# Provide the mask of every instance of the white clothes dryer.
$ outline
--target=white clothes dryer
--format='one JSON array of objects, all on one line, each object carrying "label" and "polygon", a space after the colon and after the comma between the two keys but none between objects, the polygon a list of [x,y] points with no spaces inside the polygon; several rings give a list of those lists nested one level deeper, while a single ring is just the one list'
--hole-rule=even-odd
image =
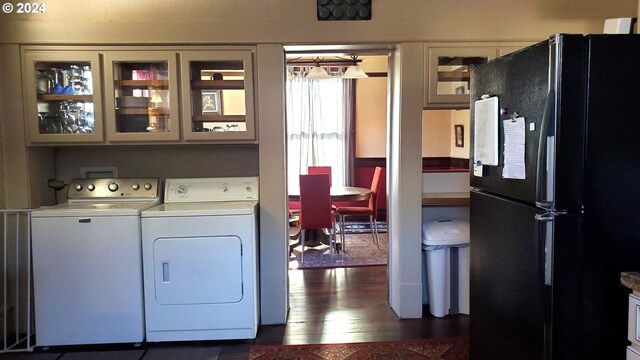
[{"label": "white clothes dryer", "polygon": [[259,320],[258,293],[257,216],[258,194],[258,177],[253,177],[224,178],[167,179],[165,185],[165,203],[142,212],[143,264],[146,331],[147,341],[169,341],[243,339],[255,338]]},{"label": "white clothes dryer", "polygon": [[160,203],[159,179],[154,178],[75,179],[70,182],[67,203],[50,207],[44,207],[34,210],[31,214],[36,346],[48,346],[113,343],[141,343],[144,339],[144,322],[142,278],[142,256],[140,212]]}]

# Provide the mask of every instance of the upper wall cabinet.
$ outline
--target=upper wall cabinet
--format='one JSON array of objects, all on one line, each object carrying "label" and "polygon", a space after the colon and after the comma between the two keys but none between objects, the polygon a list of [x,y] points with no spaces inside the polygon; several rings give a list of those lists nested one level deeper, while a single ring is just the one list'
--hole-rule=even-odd
[{"label": "upper wall cabinet", "polygon": [[496,57],[496,47],[426,47],[425,58],[427,65],[425,72],[425,108],[448,108],[452,109],[469,108],[469,89],[471,74],[471,66],[481,64]]},{"label": "upper wall cabinet", "polygon": [[469,108],[470,101],[469,96],[469,89],[472,70],[473,66],[485,63],[490,60],[530,45],[532,43],[467,43],[463,44],[425,44],[425,50],[424,109],[462,109]]},{"label": "upper wall cabinet", "polygon": [[109,141],[117,142],[122,141],[134,142],[143,141],[176,141],[180,140],[177,56],[176,52],[168,51],[108,51],[104,53],[105,75],[105,88],[107,137]]},{"label": "upper wall cabinet", "polygon": [[82,51],[51,51],[26,48],[23,53],[23,85],[25,125],[28,132],[27,139],[30,144],[47,143],[83,143],[100,142],[104,140],[103,130],[99,57],[96,52]]},{"label": "upper wall cabinet", "polygon": [[217,50],[210,51],[184,51],[180,53],[181,59],[181,88],[183,97],[182,118],[183,135],[185,140],[255,140],[255,125],[254,116],[252,52],[248,50],[227,51]]}]

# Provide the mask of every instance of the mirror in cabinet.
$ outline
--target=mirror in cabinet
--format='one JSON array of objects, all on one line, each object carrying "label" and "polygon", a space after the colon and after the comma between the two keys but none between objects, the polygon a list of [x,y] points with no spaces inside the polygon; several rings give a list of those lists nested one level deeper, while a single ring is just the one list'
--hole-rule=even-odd
[{"label": "mirror in cabinet", "polygon": [[472,68],[475,65],[483,64],[496,57],[496,48],[492,47],[448,48],[432,48],[427,48],[427,54],[426,58],[429,64],[425,73],[426,97],[425,108],[450,108],[452,109],[469,108],[469,90]]},{"label": "mirror in cabinet", "polygon": [[57,143],[98,142],[103,140],[101,114],[99,70],[98,54],[90,52],[46,51],[38,51],[26,49],[24,54],[23,87],[25,99],[25,111],[30,143]]},{"label": "mirror in cabinet", "polygon": [[177,80],[176,54],[171,52],[143,51],[139,52],[105,52],[105,62],[107,69],[105,76],[106,80],[107,118],[108,139],[114,141],[157,141],[178,140],[179,136],[177,88],[176,84]]},{"label": "mirror in cabinet", "polygon": [[188,96],[183,105],[183,128],[185,140],[253,140],[255,136],[253,110],[253,96],[252,55],[251,51],[217,51],[198,51],[181,53],[182,59],[181,67],[182,71],[182,92],[184,97]]}]

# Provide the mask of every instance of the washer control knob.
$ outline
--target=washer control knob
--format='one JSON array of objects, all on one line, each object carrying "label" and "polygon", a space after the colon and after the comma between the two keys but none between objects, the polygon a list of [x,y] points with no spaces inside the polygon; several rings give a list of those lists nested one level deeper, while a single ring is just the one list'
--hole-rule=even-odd
[{"label": "washer control knob", "polygon": [[188,190],[186,186],[182,185],[180,185],[176,190],[176,194],[181,197],[185,196],[186,195]]},{"label": "washer control knob", "polygon": [[150,183],[145,183],[144,185],[144,189],[149,190],[153,187],[152,186]]},{"label": "washer control knob", "polygon": [[135,190],[139,190],[140,186],[139,184],[135,183],[132,185],[132,189]]},{"label": "washer control knob", "polygon": [[112,192],[113,192],[117,191],[119,187],[117,183],[113,182],[108,185],[108,189]]},{"label": "washer control knob", "polygon": [[80,184],[76,184],[74,187],[76,191],[81,191],[83,188],[84,187]]},{"label": "washer control knob", "polygon": [[88,186],[87,184],[87,189],[90,191],[94,191],[95,189],[95,185],[91,184],[89,184]]}]

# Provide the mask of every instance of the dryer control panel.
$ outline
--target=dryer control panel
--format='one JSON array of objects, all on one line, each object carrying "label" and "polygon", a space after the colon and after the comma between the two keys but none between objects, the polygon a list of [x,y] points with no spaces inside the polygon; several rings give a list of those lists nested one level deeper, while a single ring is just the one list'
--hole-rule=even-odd
[{"label": "dryer control panel", "polygon": [[258,201],[259,197],[259,177],[222,177],[220,178],[198,178],[176,179],[167,179],[165,183],[165,203],[198,202],[231,201]]}]

